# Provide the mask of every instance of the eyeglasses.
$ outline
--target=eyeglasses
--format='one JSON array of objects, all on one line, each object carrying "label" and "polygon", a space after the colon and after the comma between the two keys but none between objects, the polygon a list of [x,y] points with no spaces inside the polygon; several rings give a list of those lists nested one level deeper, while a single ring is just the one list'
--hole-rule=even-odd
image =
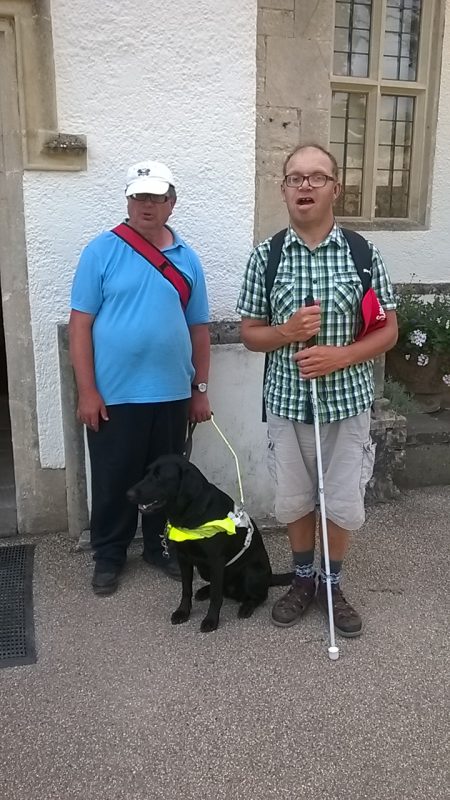
[{"label": "eyeglasses", "polygon": [[305,180],[310,188],[322,188],[326,185],[328,181],[335,181],[334,177],[320,173],[316,173],[311,175],[302,175],[295,173],[289,174],[284,177],[284,183],[289,187],[298,189],[302,188]]},{"label": "eyeglasses", "polygon": [[134,200],[140,202],[150,201],[157,204],[163,204],[169,199],[169,195],[163,195],[147,193],[135,193],[128,196]]}]

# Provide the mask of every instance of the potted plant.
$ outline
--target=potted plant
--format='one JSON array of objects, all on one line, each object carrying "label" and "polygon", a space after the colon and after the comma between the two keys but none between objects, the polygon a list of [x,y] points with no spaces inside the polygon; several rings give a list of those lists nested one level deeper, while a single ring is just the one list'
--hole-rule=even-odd
[{"label": "potted plant", "polygon": [[404,384],[407,390],[415,396],[421,410],[430,412],[439,410],[444,396],[450,387],[450,294],[436,294],[430,299],[406,289],[397,298],[397,309],[399,336],[396,347],[386,354],[386,372],[392,378]]}]

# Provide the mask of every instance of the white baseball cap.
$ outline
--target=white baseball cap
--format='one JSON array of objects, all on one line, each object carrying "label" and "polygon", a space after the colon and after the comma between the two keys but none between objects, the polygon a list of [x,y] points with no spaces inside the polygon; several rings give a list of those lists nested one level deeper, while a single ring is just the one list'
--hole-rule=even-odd
[{"label": "white baseball cap", "polygon": [[126,181],[126,189],[125,193],[127,197],[135,193],[164,194],[168,191],[170,185],[174,187],[174,179],[172,174],[168,167],[161,163],[149,160],[135,164],[128,169]]}]

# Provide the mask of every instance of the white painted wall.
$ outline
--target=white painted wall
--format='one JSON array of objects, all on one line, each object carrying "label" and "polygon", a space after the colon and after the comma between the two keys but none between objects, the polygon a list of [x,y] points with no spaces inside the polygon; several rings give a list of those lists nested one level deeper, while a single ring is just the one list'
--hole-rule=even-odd
[{"label": "white painted wall", "polygon": [[[264,361],[264,355],[247,351],[243,345],[220,345],[212,348],[212,364],[209,395],[215,421],[237,455],[243,487],[245,504],[249,512],[260,519],[273,516],[274,485],[267,469],[267,425],[262,422],[262,384]],[[232,454],[211,423],[201,423],[194,431],[192,459],[205,473],[210,481],[217,484],[238,502],[240,498],[236,465]]]},{"label": "white painted wall", "polygon": [[134,0],[122,5],[113,0],[53,0],[52,13],[59,127],[64,132],[88,135],[88,171],[84,173],[25,173],[24,192],[31,310],[37,381],[37,407],[42,467],[64,467],[56,333],[56,323],[67,320],[71,280],[81,248],[100,231],[116,225],[125,215],[124,178],[128,165],[151,157],[168,163],[176,176],[179,199],[172,221],[176,228],[198,251],[206,271],[213,318],[227,318],[233,314],[243,266],[252,245],[254,210],[254,181],[256,0],[223,0],[218,4],[207,0],[167,0],[163,3]]}]

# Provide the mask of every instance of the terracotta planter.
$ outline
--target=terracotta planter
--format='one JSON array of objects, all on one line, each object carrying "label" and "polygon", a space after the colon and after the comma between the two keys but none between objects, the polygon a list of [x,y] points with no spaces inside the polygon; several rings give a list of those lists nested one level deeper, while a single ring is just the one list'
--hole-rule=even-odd
[{"label": "terracotta planter", "polygon": [[446,388],[442,380],[443,369],[442,371],[440,356],[436,355],[429,356],[429,363],[425,366],[418,366],[417,361],[417,355],[412,354],[409,360],[405,359],[405,354],[395,348],[386,354],[386,374],[404,385],[408,392],[414,395],[421,410],[430,413],[437,411],[441,408],[441,402]]}]

